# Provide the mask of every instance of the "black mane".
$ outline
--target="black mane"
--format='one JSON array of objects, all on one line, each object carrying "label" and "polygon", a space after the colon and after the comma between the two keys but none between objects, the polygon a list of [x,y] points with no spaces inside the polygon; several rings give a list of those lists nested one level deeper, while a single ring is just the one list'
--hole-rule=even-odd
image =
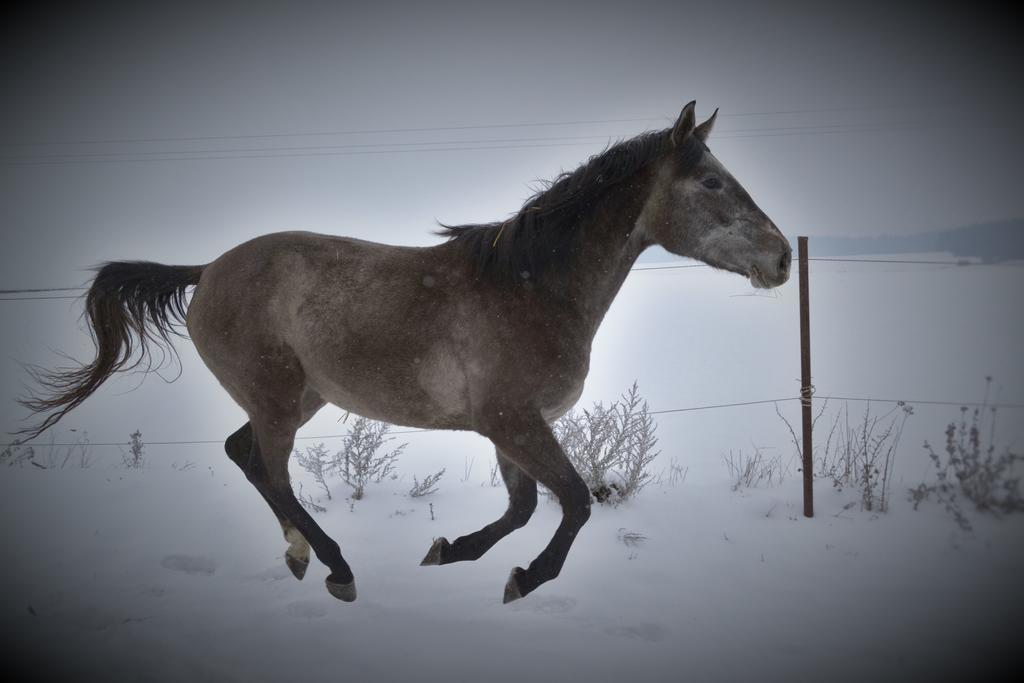
[{"label": "black mane", "polygon": [[[437,233],[460,245],[468,257],[476,262],[478,277],[489,276],[506,283],[535,276],[556,263],[564,263],[581,222],[582,214],[601,193],[632,176],[664,150],[669,141],[669,129],[645,133],[614,145],[602,152],[591,157],[574,171],[562,173],[527,200],[519,211],[507,220],[498,222],[452,226],[442,224],[442,230]],[[695,163],[703,153],[704,145],[690,137],[680,150],[690,163]]]}]

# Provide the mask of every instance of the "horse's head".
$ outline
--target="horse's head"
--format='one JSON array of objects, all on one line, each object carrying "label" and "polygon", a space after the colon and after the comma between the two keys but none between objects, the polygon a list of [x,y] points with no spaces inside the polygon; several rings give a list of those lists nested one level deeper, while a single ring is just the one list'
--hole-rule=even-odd
[{"label": "horse's head", "polygon": [[766,288],[778,286],[786,282],[790,274],[791,247],[777,227],[759,208],[740,184],[708,150],[706,142],[715,120],[715,114],[701,125],[695,125],[695,102],[689,102],[669,133],[668,151],[655,174],[650,198],[642,216],[642,228],[649,239],[673,253],[698,259],[712,266],[747,276],[755,287]]}]

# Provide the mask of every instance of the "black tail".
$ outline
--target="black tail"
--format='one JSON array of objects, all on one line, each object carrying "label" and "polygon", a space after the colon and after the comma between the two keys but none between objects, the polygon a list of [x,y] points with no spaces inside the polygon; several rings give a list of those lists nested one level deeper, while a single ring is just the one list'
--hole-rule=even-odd
[{"label": "black tail", "polygon": [[145,363],[147,370],[152,369],[150,345],[154,344],[165,350],[173,350],[170,335],[179,334],[174,325],[183,323],[187,306],[185,293],[187,287],[198,284],[204,266],[170,266],[149,262],[109,262],[97,268],[97,273],[86,295],[85,313],[96,350],[96,357],[90,364],[52,370],[29,368],[30,374],[42,389],[42,394],[19,402],[36,413],[49,413],[38,426],[21,430],[27,439],[34,438],[84,401],[108,378],[117,371],[134,369]]}]

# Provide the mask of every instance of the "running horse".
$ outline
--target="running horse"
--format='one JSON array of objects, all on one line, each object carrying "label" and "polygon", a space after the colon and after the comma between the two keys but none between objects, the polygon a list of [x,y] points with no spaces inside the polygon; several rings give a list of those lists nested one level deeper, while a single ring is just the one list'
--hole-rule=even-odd
[{"label": "running horse", "polygon": [[694,102],[689,102],[671,127],[622,141],[548,183],[506,221],[442,227],[443,242],[429,247],[394,246],[337,236],[288,231],[258,237],[233,248],[205,266],[172,266],[146,262],[109,262],[99,267],[84,300],[97,358],[77,367],[33,371],[40,390],[22,403],[42,416],[37,426],[24,432],[36,436],[86,399],[114,372],[152,365],[152,347],[167,350],[182,321],[205,364],[248,417],[248,422],[228,437],[224,449],[266,501],[283,528],[288,568],[300,580],[308,569],[310,548],[330,571],[325,586],[335,598],[350,602],[357,596],[352,572],[339,548],[295,498],[287,471],[296,431],[328,402],[365,417],[414,428],[476,431],[493,442],[509,500],[503,516],[481,529],[455,539],[437,538],[421,564],[439,565],[479,558],[499,540],[527,523],[536,507],[538,481],[558,498],[563,515],[551,541],[526,568],[514,567],[504,588],[504,603],[523,597],[559,574],[574,539],[590,515],[591,494],[554,437],[550,425],[579,400],[588,371],[592,339],[637,257],[651,244],[743,276],[759,289],[780,286],[790,277],[791,247],[783,235],[706,146],[716,115],[696,126]]}]

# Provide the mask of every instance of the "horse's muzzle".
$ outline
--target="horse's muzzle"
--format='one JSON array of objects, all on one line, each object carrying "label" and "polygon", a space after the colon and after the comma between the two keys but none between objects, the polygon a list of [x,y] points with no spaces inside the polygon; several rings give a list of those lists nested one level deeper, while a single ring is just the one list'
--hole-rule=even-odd
[{"label": "horse's muzzle", "polygon": [[783,248],[779,251],[765,253],[763,257],[757,260],[751,265],[748,273],[751,283],[754,287],[764,289],[778,287],[785,283],[789,278],[791,270],[792,252],[788,242],[784,242]]}]

